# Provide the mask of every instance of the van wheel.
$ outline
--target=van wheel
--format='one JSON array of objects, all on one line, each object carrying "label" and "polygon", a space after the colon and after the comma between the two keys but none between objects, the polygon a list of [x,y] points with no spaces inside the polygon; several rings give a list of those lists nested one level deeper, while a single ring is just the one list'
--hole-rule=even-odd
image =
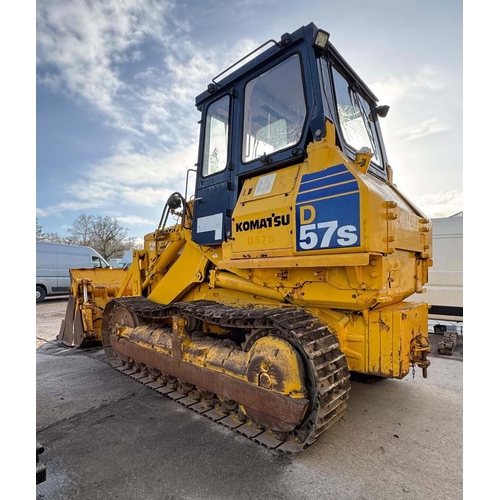
[{"label": "van wheel", "polygon": [[36,301],[37,303],[41,302],[45,299],[46,295],[45,289],[39,286],[36,286]]}]

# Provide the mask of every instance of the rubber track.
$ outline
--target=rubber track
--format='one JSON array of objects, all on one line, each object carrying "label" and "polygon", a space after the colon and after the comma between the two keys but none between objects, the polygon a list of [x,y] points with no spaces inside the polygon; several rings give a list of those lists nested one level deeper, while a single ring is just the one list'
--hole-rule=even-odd
[{"label": "rubber track", "polygon": [[349,372],[346,360],[336,336],[315,317],[304,310],[290,307],[273,309],[237,308],[210,301],[185,302],[166,305],[161,305],[140,297],[127,297],[113,300],[106,307],[104,314],[111,316],[115,307],[123,306],[134,312],[141,322],[149,324],[175,315],[193,318],[225,328],[264,329],[273,329],[273,334],[285,339],[298,349],[309,373],[308,388],[311,402],[305,422],[300,427],[301,431],[288,433],[284,440],[278,439],[264,428],[258,428],[252,423],[237,422],[233,417],[213,409],[207,408],[195,400],[148,377],[147,373],[137,372],[123,365],[121,361],[108,355],[108,359],[113,367],[156,391],[268,448],[291,453],[298,452],[309,447],[326,431],[342,418],[350,390]]}]

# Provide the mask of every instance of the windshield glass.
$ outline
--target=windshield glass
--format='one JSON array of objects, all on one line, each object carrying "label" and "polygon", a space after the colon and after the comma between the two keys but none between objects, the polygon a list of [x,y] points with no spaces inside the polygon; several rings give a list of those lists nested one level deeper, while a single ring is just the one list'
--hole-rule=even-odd
[{"label": "windshield glass", "polygon": [[298,55],[293,55],[288,59],[254,79],[248,82],[245,88],[245,105],[242,160],[245,164],[254,160],[265,154],[268,155],[277,151],[282,150],[297,144],[300,140],[306,116],[306,108],[302,78],[300,59]]},{"label": "windshield glass", "polygon": [[380,154],[380,149],[378,145],[374,124],[371,119],[371,114],[370,107],[366,100],[351,88],[346,80],[333,68],[332,68],[338,112],[343,135],[346,142],[356,151],[364,147],[369,148],[374,154],[371,162],[381,165]]}]

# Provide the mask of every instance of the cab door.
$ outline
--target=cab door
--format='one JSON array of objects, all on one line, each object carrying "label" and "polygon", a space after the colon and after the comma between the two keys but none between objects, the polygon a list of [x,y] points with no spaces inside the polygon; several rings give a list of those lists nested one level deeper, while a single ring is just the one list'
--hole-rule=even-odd
[{"label": "cab door", "polygon": [[230,130],[231,98],[229,94],[225,94],[218,99],[212,102],[206,107],[202,117],[201,145],[195,196],[193,238],[196,243],[203,245],[212,245],[221,244],[225,239],[227,233],[231,228],[231,194],[234,189],[233,180],[233,171],[230,167]]}]

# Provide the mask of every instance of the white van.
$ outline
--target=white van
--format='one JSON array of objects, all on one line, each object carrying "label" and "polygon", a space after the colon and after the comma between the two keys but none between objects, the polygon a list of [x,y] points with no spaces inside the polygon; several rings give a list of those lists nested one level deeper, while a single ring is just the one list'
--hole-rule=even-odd
[{"label": "white van", "polygon": [[86,246],[78,246],[36,241],[36,302],[42,302],[46,296],[69,295],[70,282],[69,269],[106,268],[110,267],[109,263],[98,253],[90,247]]},{"label": "white van", "polygon": [[120,259],[116,266],[112,267],[127,269],[130,265],[132,263],[133,255],[133,250],[128,250],[124,252],[124,255],[122,259]]}]

